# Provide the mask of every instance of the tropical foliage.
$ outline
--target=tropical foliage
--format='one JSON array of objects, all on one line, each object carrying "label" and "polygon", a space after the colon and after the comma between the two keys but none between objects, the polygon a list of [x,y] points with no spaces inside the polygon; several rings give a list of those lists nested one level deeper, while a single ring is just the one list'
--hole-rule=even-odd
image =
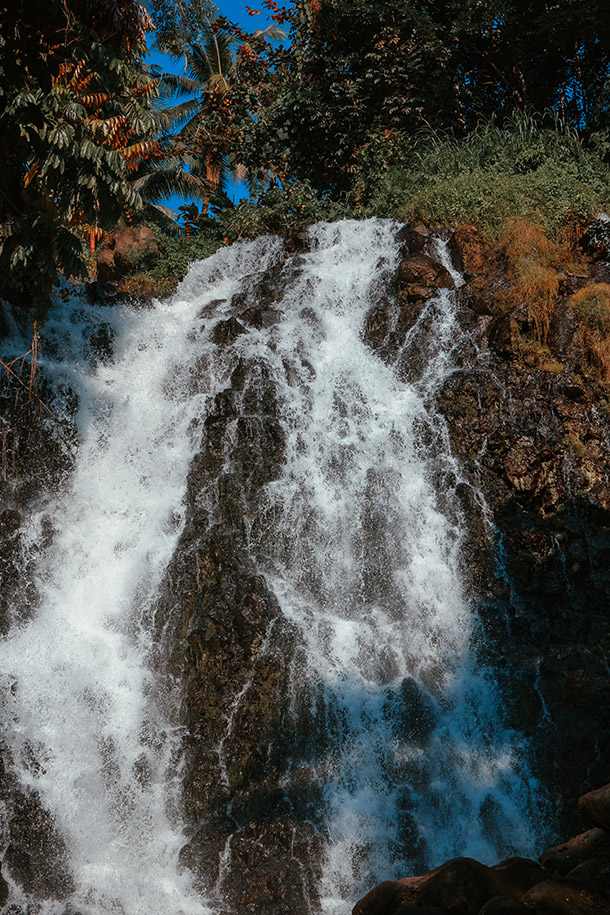
[{"label": "tropical foliage", "polygon": [[589,133],[607,130],[610,86],[610,25],[605,0],[558,0],[552,4],[539,0],[380,0],[298,0],[291,9],[292,43],[277,56],[254,131],[256,142],[248,144],[263,160],[274,163],[279,175],[308,180],[321,190],[344,191],[352,188],[358,161],[371,142],[385,148],[388,156],[416,131],[425,127],[464,138],[481,122],[494,118],[500,123],[515,111],[556,109],[563,121]]},{"label": "tropical foliage", "polygon": [[132,181],[141,161],[154,150],[157,119],[151,102],[156,88],[143,61],[146,31],[152,27],[146,12],[130,0],[109,0],[91,5],[75,1],[62,4],[47,2],[44,10],[25,3],[2,9],[2,37],[0,45],[0,148],[3,164],[0,181],[0,294],[32,300],[32,296],[42,311],[58,270],[78,277],[86,272],[82,241],[87,240],[91,246],[125,214],[137,210],[143,201]]},{"label": "tropical foliage", "polygon": [[498,231],[506,219],[515,216],[530,216],[555,233],[571,218],[584,222],[593,212],[610,207],[610,168],[595,148],[557,117],[537,117],[517,111],[500,123],[494,119],[480,124],[463,138],[426,129],[401,139],[390,155],[384,142],[377,148],[372,141],[362,152],[356,167],[355,199],[362,202],[365,211],[402,218],[425,217],[438,223],[475,222],[492,234]]},{"label": "tropical foliage", "polygon": [[[120,222],[149,218],[160,199],[176,192],[194,200],[181,214],[184,245],[202,232],[231,240],[261,231],[278,231],[313,219],[374,213],[405,218],[417,215],[444,222],[468,219],[497,232],[507,217],[532,215],[550,231],[608,205],[610,146],[610,23],[603,0],[374,0],[294,0],[286,9],[269,0],[248,11],[262,27],[247,33],[227,20],[210,0],[150,0],[152,20],[136,0],[41,0],[40,4],[0,1],[0,67],[0,295],[44,304],[58,270],[77,277],[87,270],[87,251]],[[174,76],[146,66],[145,53],[154,26],[156,45],[180,61],[182,72]],[[252,198],[235,207],[223,191],[229,174],[246,180]],[[167,212],[165,223],[177,231]]]},{"label": "tropical foliage", "polygon": [[285,32],[275,23],[247,34],[223,18],[214,4],[194,0],[168,4],[166,0],[152,0],[158,24],[157,45],[172,55],[175,61],[183,63],[184,74],[161,74],[159,83],[162,96],[170,101],[164,111],[165,118],[173,128],[178,128],[173,138],[174,148],[186,166],[193,182],[194,196],[201,196],[200,187],[205,187],[204,208],[218,190],[223,190],[230,174],[240,179],[248,178],[252,188],[261,174],[260,164],[250,170],[238,156],[244,133],[255,120],[261,105],[261,78],[269,69],[269,43],[283,39]]}]

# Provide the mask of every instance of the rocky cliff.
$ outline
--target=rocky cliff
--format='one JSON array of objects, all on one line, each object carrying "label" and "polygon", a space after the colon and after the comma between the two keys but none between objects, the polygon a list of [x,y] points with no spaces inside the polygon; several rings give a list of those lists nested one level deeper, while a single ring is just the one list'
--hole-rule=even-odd
[{"label": "rocky cliff", "polygon": [[[364,322],[363,339],[403,380],[418,381],[432,353],[428,305],[441,289],[455,288],[454,274],[440,261],[435,236],[447,238],[455,267],[467,282],[458,289],[458,325],[450,370],[441,387],[430,392],[430,411],[440,412],[459,471],[439,466],[435,489],[465,526],[460,555],[461,572],[480,623],[478,655],[495,672],[513,727],[529,739],[535,776],[552,801],[549,822],[556,837],[573,830],[575,801],[582,788],[595,789],[610,779],[610,641],[608,625],[610,562],[610,510],[608,381],[583,332],[573,297],[585,287],[610,283],[604,245],[578,250],[576,268],[557,267],[557,285],[543,341],[528,299],[513,296],[515,278],[506,251],[483,240],[472,226],[432,233],[421,223],[400,229],[400,260],[378,291]],[[325,833],[320,773],[329,752],[329,735],[344,735],[346,726],[304,675],[304,633],[282,614],[265,574],[266,527],[274,518],[260,512],[263,491],[279,478],[286,456],[286,434],[279,417],[277,385],[263,361],[242,352],[204,419],[201,449],[189,473],[185,526],[155,609],[158,640],[156,663],[172,697],[178,681],[182,694],[184,804],[189,835],[181,859],[195,874],[201,891],[222,910],[282,915],[319,910],[319,872]],[[48,423],[7,386],[1,402],[3,419],[2,597],[14,606],[12,626],[34,601],[17,530],[29,507],[55,487],[66,469],[65,453]],[[282,257],[229,303],[225,318],[214,324],[213,344],[221,354],[237,341],[274,327],[281,317],[278,303],[298,272],[311,240],[305,231],[288,236]],[[36,854],[48,843],[60,863],[63,852],[41,810],[19,815],[14,786],[4,779],[10,822],[6,864],[13,878],[38,893]],[[368,505],[366,524],[369,570],[362,588],[378,597],[385,587],[383,550],[376,554],[375,537],[385,537],[383,506]],[[61,898],[70,880],[56,863],[42,893]],[[431,713],[422,697],[408,698],[423,735]],[[419,448],[435,452],[439,431],[421,426]],[[417,861],[418,844],[405,812],[404,838]],[[299,372],[314,371],[302,354]],[[317,334],[317,316],[310,312],[311,334]],[[11,621],[3,608],[2,628]],[[307,583],[315,592],[323,582]]]}]

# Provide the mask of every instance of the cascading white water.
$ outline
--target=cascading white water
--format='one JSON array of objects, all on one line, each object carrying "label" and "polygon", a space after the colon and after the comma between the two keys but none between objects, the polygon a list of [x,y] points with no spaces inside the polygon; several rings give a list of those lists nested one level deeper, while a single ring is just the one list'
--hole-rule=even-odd
[{"label": "cascading white water", "polygon": [[[284,318],[270,329],[244,335],[234,344],[232,355],[265,362],[274,381],[287,444],[283,477],[268,485],[258,519],[251,543],[286,616],[298,624],[307,647],[307,671],[299,673],[323,691],[334,746],[313,775],[324,783],[328,840],[321,891],[325,913],[347,913],[351,901],[378,880],[437,865],[454,855],[469,855],[490,862],[515,850],[533,852],[534,836],[530,815],[534,784],[522,762],[518,737],[504,728],[501,703],[490,672],[476,666],[476,623],[461,584],[459,524],[445,517],[439,503],[454,505],[459,470],[451,455],[442,419],[433,412],[433,395],[452,370],[452,352],[460,341],[454,293],[443,291],[428,304],[419,322],[426,325],[426,365],[417,384],[401,380],[399,367],[422,341],[413,331],[394,367],[386,365],[362,340],[365,317],[397,265],[399,245],[394,224],[376,220],[319,226],[310,232],[312,247],[279,304]],[[452,483],[448,492],[439,493],[432,481],[440,468]],[[423,429],[437,441],[432,456],[425,452]],[[450,269],[446,246],[439,241],[437,254]]]},{"label": "cascading white water", "polygon": [[[191,887],[188,874],[178,872],[178,854],[184,841],[177,812],[180,790],[177,756],[179,736],[174,723],[162,719],[149,664],[152,601],[182,529],[187,472],[200,440],[199,422],[204,418],[209,377],[201,367],[199,302],[195,300],[158,304],[153,309],[87,308],[74,298],[53,310],[45,330],[43,367],[58,389],[68,388],[78,396],[76,462],[71,480],[53,508],[54,542],[37,573],[40,604],[33,619],[0,643],[0,666],[4,679],[4,733],[22,784],[36,790],[65,840],[75,888],[69,903],[90,913],[118,912],[127,915],[178,912],[194,915],[208,911]],[[208,300],[229,297],[242,287],[244,274],[261,269],[276,256],[280,242],[254,244],[241,257],[221,252],[201,277]],[[91,367],[89,340],[98,327],[110,323],[115,339],[113,360]],[[64,911],[65,903],[46,901],[44,912]],[[38,519],[32,519],[30,537],[35,538]]]},{"label": "cascading white water", "polygon": [[[458,479],[441,420],[431,412],[432,394],[450,372],[457,331],[453,295],[445,291],[425,307],[429,344],[426,369],[418,383],[402,380],[400,370],[384,363],[362,340],[364,318],[398,263],[397,226],[385,220],[314,226],[311,252],[298,258],[278,308],[283,314],[279,324],[240,335],[223,356],[211,339],[216,322],[232,313],[231,297],[281,258],[282,242],[271,238],[225,250],[193,268],[174,299],[151,310],[62,308],[53,314],[46,333],[59,352],[46,371],[79,395],[76,471],[56,507],[54,542],[37,575],[41,601],[35,617],[0,645],[0,665],[7,678],[7,737],[22,781],[37,790],[67,843],[75,887],[71,903],[93,913],[198,913],[206,909],[176,865],[182,838],[178,812],[178,733],[174,722],[161,720],[154,678],[148,665],[153,597],[182,530],[186,479],[209,399],[227,386],[238,357],[265,361],[275,386],[287,446],[283,476],[265,487],[249,545],[287,617],[298,625],[307,649],[305,677],[324,697],[333,746],[312,776],[323,783],[327,837],[321,890],[324,912],[342,915],[373,882],[463,853],[487,859],[508,849],[502,835],[523,854],[531,850],[534,833],[528,819],[529,782],[516,737],[504,729],[501,704],[489,672],[476,666],[476,627],[460,579],[460,526],[440,509],[454,497],[434,487],[435,467]],[[110,321],[116,337],[114,359],[92,369],[82,358],[83,327],[95,320]],[[421,441],[424,428],[436,439],[433,461]],[[44,912],[62,911],[59,904],[48,902]]]}]

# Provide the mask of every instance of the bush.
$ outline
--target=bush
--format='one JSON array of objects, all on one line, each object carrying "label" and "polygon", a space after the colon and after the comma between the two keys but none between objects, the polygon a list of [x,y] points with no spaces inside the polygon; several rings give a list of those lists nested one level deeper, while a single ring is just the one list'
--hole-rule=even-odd
[{"label": "bush", "polygon": [[579,323],[582,340],[591,361],[601,372],[605,378],[610,378],[610,285],[602,283],[587,285],[581,289],[572,296],[570,302]]},{"label": "bush", "polygon": [[230,243],[242,239],[252,238],[265,234],[282,234],[285,230],[322,221],[336,221],[352,214],[347,202],[333,200],[329,195],[319,193],[312,188],[308,181],[292,181],[282,187],[273,186],[255,200],[242,200],[237,206],[225,208],[219,211],[217,217],[220,234]]},{"label": "bush", "polygon": [[547,341],[550,325],[556,309],[560,280],[560,275],[556,268],[567,259],[568,252],[559,245],[550,239],[540,224],[518,217],[511,217],[504,225],[501,239],[514,285],[512,293],[513,305],[524,304],[527,308],[529,322],[535,339],[544,345]]},{"label": "bush", "polygon": [[[359,199],[365,211],[406,220],[419,217],[437,224],[475,223],[492,237],[499,234],[507,218],[517,216],[529,217],[551,233],[558,233],[569,219],[584,223],[591,215],[610,206],[610,169],[596,150],[588,149],[579,137],[560,123],[547,124],[529,115],[518,114],[501,128],[492,121],[480,126],[462,141],[428,131],[401,145],[395,136],[389,136],[386,145],[377,137],[361,153],[362,172],[358,180]],[[401,163],[388,166],[388,160],[395,163],[398,156],[402,156]]]},{"label": "bush", "polygon": [[156,258],[151,266],[142,263],[140,272],[125,279],[122,284],[124,291],[138,298],[147,299],[154,297],[163,298],[174,293],[178,284],[185,276],[191,263],[205,258],[214,253],[223,243],[214,228],[206,228],[190,238],[170,236],[157,225],[149,223],[161,252],[161,258]]}]

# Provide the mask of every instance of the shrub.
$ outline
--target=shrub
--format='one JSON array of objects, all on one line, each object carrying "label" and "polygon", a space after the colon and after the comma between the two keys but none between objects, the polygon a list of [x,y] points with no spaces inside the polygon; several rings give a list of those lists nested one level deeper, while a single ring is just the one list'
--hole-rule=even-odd
[{"label": "shrub", "polygon": [[493,121],[483,124],[462,140],[428,131],[421,133],[413,140],[403,138],[402,145],[394,134],[385,141],[376,135],[362,151],[357,186],[363,211],[404,219],[422,218],[435,224],[475,223],[490,236],[499,235],[506,219],[513,216],[531,217],[550,233],[559,233],[567,221],[585,222],[593,214],[610,206],[610,169],[596,150],[588,148],[576,134],[560,123],[545,124],[545,120],[518,113],[501,127]]},{"label": "shrub", "polygon": [[230,243],[242,239],[253,238],[263,234],[281,234],[284,230],[323,221],[335,221],[350,215],[351,209],[346,202],[333,200],[329,195],[320,193],[314,190],[308,181],[292,181],[281,187],[274,185],[255,200],[243,200],[236,206],[223,209],[217,215],[219,231]]},{"label": "shrub", "polygon": [[610,377],[610,284],[597,283],[585,286],[572,296],[570,302],[579,323],[581,338],[591,361],[601,372],[605,378]]},{"label": "shrub", "polygon": [[566,260],[570,252],[549,238],[540,223],[519,217],[512,217],[505,222],[500,240],[506,255],[508,266],[514,285],[512,293],[512,305],[524,304],[527,308],[528,318],[534,337],[542,344],[546,344],[551,323],[556,310],[561,276],[556,268]]},{"label": "shrub", "polygon": [[156,259],[154,265],[133,276],[126,279],[123,284],[126,292],[138,298],[165,297],[173,293],[179,283],[185,276],[191,263],[206,258],[215,252],[223,243],[214,228],[206,228],[190,239],[183,236],[170,236],[157,225],[151,224],[152,229],[161,252],[161,257]]}]

